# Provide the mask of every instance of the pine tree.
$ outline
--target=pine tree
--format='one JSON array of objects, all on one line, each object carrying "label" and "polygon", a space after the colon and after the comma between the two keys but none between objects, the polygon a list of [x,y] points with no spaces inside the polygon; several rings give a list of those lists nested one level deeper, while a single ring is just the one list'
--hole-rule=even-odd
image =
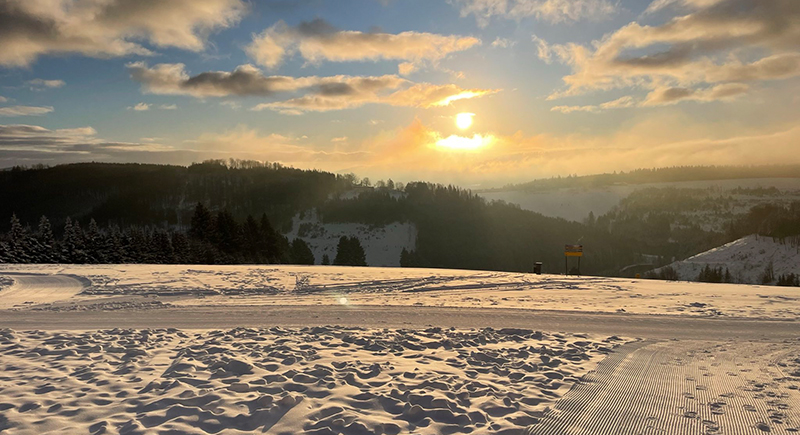
[{"label": "pine tree", "polygon": [[266,255],[262,257],[259,252],[262,244],[263,239],[259,225],[253,217],[252,215],[248,215],[242,228],[243,245],[245,252],[245,261],[252,263],[264,263],[266,260]]},{"label": "pine tree", "polygon": [[315,258],[313,253],[305,241],[299,238],[295,238],[291,244],[291,258],[293,264],[314,265],[315,263]]},{"label": "pine tree", "polygon": [[365,253],[359,239],[354,236],[350,237],[342,236],[337,246],[337,253],[333,265],[367,266]]},{"label": "pine tree", "polygon": [[9,261],[15,263],[30,263],[32,259],[30,245],[27,233],[18,218],[13,213],[10,223],[11,228],[8,234],[7,256],[9,257]]},{"label": "pine tree", "polygon": [[351,256],[349,252],[349,241],[346,236],[342,236],[339,240],[337,247],[336,255],[333,262],[334,265],[349,265],[350,258]]},{"label": "pine tree", "polygon": [[323,254],[323,256],[321,262],[322,265],[330,265],[330,259],[328,255],[327,254]]},{"label": "pine tree", "polygon": [[35,238],[38,246],[37,253],[38,261],[45,263],[57,262],[59,258],[57,251],[56,243],[51,224],[46,216],[41,216]]},{"label": "pine tree", "polygon": [[207,208],[200,202],[198,202],[191,220],[191,226],[189,231],[189,235],[194,238],[201,240],[210,240],[213,233],[213,217]]},{"label": "pine tree", "polygon": [[215,235],[213,239],[221,251],[231,255],[237,254],[240,250],[241,238],[241,231],[239,225],[228,210],[223,210],[218,213],[216,219],[216,228]]},{"label": "pine tree", "polygon": [[166,230],[158,230],[153,234],[155,249],[155,262],[162,264],[171,264],[175,263],[174,254],[175,254],[170,236]]},{"label": "pine tree", "polygon": [[190,244],[188,239],[184,233],[180,232],[174,232],[172,235],[172,245],[174,252],[175,262],[179,264],[184,264],[189,262],[190,254]]},{"label": "pine tree", "polygon": [[85,235],[85,244],[88,260],[93,263],[105,263],[106,261],[104,249],[105,242],[100,230],[95,220],[91,218],[88,229]]},{"label": "pine tree", "polygon": [[282,245],[279,234],[273,228],[266,214],[262,214],[260,222],[260,227],[262,239],[262,245],[260,250],[261,254],[266,256],[267,261],[270,263],[281,263],[284,256],[282,250]]},{"label": "pine tree", "polygon": [[107,260],[111,263],[116,264],[125,263],[130,261],[123,247],[123,236],[118,227],[115,225],[110,227],[108,236],[105,240],[105,245],[104,249]]},{"label": "pine tree", "polygon": [[352,265],[357,266],[367,266],[366,257],[365,252],[362,245],[357,237],[353,236],[350,241],[351,246],[352,258]]}]

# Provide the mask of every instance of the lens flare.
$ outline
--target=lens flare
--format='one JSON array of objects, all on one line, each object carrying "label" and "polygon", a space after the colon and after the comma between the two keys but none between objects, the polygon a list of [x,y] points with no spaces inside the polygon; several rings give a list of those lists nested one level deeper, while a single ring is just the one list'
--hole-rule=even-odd
[{"label": "lens flare", "polygon": [[474,113],[460,113],[456,115],[455,121],[458,128],[463,130],[467,129],[472,126],[473,122]]}]

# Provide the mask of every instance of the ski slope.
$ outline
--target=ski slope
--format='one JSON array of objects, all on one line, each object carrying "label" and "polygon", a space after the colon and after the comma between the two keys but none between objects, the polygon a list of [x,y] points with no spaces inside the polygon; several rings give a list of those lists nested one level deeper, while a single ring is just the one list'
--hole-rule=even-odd
[{"label": "ski slope", "polygon": [[750,284],[758,284],[762,282],[761,277],[766,269],[771,265],[776,279],[781,275],[792,273],[796,275],[800,274],[800,245],[797,240],[783,240],[755,235],[750,235],[745,237],[686,259],[667,265],[677,271],[681,280],[696,280],[702,269],[707,265],[713,268],[722,267],[730,272],[735,282]]}]

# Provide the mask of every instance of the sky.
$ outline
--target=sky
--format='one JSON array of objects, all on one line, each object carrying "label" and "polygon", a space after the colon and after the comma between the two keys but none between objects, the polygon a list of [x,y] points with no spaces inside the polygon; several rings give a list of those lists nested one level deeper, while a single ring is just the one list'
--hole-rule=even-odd
[{"label": "sky", "polygon": [[249,159],[397,181],[421,180],[487,188],[545,177],[682,165],[800,163],[800,0],[171,0],[0,0],[0,167],[93,161],[187,164],[208,159]]}]

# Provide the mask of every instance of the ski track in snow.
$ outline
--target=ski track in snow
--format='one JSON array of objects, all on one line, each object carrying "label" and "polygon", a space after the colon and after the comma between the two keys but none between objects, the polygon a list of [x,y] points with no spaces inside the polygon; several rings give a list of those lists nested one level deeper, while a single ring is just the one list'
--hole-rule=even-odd
[{"label": "ski track in snow", "polygon": [[8,274],[14,283],[0,290],[0,309],[7,309],[12,307],[56,302],[69,299],[84,290],[90,282],[86,279],[62,274],[46,275]]},{"label": "ski track in snow", "polygon": [[800,361],[800,342],[794,340],[789,343],[676,341],[660,342],[639,342],[626,345],[602,362],[548,412],[540,424],[527,428],[526,435],[662,434],[679,435],[710,434],[760,435],[768,433],[788,435],[800,432],[800,373],[796,370]]},{"label": "ski track in snow", "polygon": [[674,282],[596,277],[584,277],[463,270],[318,266],[105,265],[13,265],[0,265],[0,277],[29,276],[40,275],[0,291],[0,309],[74,310],[89,304],[96,308],[112,302],[123,308],[135,305],[153,308],[164,306],[194,307],[215,306],[277,306],[298,305],[415,306],[469,308],[494,308],[692,316],[722,318],[797,319],[800,315],[800,295],[796,288],[768,286]]}]

